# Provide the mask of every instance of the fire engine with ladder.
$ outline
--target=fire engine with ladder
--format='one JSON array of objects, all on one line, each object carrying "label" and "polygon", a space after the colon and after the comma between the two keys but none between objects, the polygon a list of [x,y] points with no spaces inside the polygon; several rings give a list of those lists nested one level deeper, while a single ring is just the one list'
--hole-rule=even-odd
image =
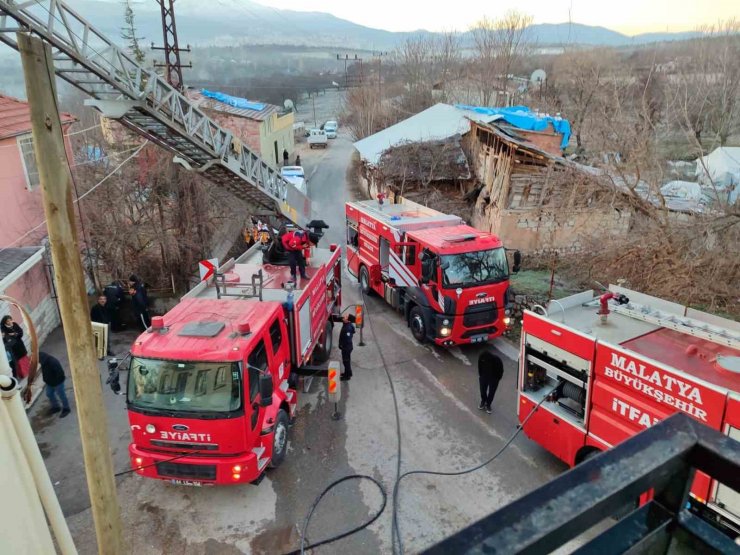
[{"label": "fire engine with ladder", "polygon": [[[591,458],[677,412],[682,412],[710,427],[735,439],[740,439],[740,323],[729,320],[614,285],[598,296],[588,291],[550,302],[547,307],[525,312],[523,320],[518,386],[518,412],[521,423],[538,403],[543,403],[523,427],[526,435],[572,467]],[[740,532],[740,495],[730,488],[697,471],[691,490],[691,509],[735,538]],[[651,494],[647,491],[637,502],[647,502]]]},{"label": "fire engine with ladder", "polygon": [[[309,365],[326,361],[332,346],[331,328],[341,308],[341,251],[338,247],[306,249],[308,279],[291,282],[279,238],[273,237],[272,245],[264,253],[257,244],[238,259],[230,261],[189,293],[166,316],[153,318],[152,325],[132,346],[127,401],[133,440],[129,448],[132,466],[141,475],[189,485],[229,484],[260,481],[267,466],[278,466],[286,455],[288,426],[296,416],[296,376],[301,372],[326,376],[327,370]],[[270,222],[270,230],[308,229],[321,236],[327,225],[313,218],[311,201],[226,129],[211,120],[181,92],[181,83],[170,83],[151,68],[144,67],[66,4],[56,0],[17,3],[10,0],[0,0],[0,40],[17,50],[16,33],[35,33],[52,47],[55,74],[91,97],[86,104],[175,155],[173,160],[244,200],[251,215]],[[329,391],[338,394],[337,368]]]},{"label": "fire engine with ladder", "polygon": [[[446,346],[484,342],[502,334],[509,326],[509,271],[506,253],[499,237],[464,224],[461,217],[445,214],[402,198],[391,204],[385,203],[382,196],[378,199],[346,203],[347,241],[347,265],[350,273],[357,278],[364,294],[376,293],[404,315],[414,337],[421,342],[427,341]],[[515,256],[515,272],[518,259],[518,252]]]}]

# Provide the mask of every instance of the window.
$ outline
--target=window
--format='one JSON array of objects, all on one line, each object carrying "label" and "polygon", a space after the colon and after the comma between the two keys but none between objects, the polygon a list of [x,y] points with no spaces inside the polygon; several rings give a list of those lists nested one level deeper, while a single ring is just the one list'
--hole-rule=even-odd
[{"label": "window", "polygon": [[259,393],[259,374],[267,370],[267,354],[264,342],[265,341],[261,339],[248,358],[248,367],[250,391],[250,401],[254,401]]},{"label": "window", "polygon": [[347,246],[358,247],[358,236],[357,223],[353,221],[348,219],[347,222]]},{"label": "window", "polygon": [[276,319],[270,327],[270,336],[273,350],[273,354],[277,354],[282,344],[282,331],[280,325],[280,320]]},{"label": "window", "polygon": [[40,185],[40,178],[35,154],[34,149],[33,136],[26,136],[18,139],[18,144],[24,166],[27,188],[31,191]]}]

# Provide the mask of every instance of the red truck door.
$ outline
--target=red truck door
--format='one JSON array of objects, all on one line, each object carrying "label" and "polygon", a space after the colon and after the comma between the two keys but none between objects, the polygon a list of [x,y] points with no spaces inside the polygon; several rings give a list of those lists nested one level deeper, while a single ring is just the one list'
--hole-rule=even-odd
[{"label": "red truck door", "polygon": [[394,244],[390,255],[388,275],[393,280],[397,286],[408,287],[419,286],[416,275],[417,253],[417,244],[410,242],[400,242]]},{"label": "red truck door", "polygon": [[[248,388],[245,394],[245,415],[248,419],[248,423],[249,433],[252,439],[251,444],[256,444],[262,426],[262,422],[264,418],[265,408],[261,407],[259,389],[259,377],[261,372],[266,372],[268,368],[268,357],[267,350],[264,338],[261,337],[248,356],[246,362],[247,367],[245,372],[248,377]],[[260,334],[264,336],[264,331]]]}]

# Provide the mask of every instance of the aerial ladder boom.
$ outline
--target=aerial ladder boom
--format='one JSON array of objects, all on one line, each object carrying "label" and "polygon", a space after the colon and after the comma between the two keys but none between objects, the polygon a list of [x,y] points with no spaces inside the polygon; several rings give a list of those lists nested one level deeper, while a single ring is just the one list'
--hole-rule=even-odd
[{"label": "aerial ladder boom", "polygon": [[175,161],[199,173],[212,182],[228,190],[247,203],[252,214],[273,214],[302,228],[311,228],[312,212],[310,199],[294,187],[255,153],[244,145],[228,131],[211,120],[185,96],[152,69],[144,68],[70,7],[58,0],[34,0],[26,1],[0,0],[0,40],[17,50],[16,32],[32,32],[52,46],[55,74],[90,96],[86,103],[96,108],[105,116],[116,120],[133,131],[173,153]]}]

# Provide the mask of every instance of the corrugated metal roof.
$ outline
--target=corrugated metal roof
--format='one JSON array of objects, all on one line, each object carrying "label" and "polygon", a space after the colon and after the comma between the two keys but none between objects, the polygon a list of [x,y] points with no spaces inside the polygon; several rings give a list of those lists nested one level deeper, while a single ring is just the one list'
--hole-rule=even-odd
[{"label": "corrugated metal roof", "polygon": [[[0,94],[0,139],[3,139],[20,135],[31,132],[32,129],[30,115],[30,108],[27,102],[8,96]],[[77,121],[76,117],[68,113],[60,113],[62,123],[71,123]]]},{"label": "corrugated metal roof", "polygon": [[42,247],[22,247],[20,248],[7,248],[0,251],[0,282],[4,279],[25,262],[38,252],[44,248]]},{"label": "corrugated metal roof", "polygon": [[263,121],[267,119],[274,113],[280,112],[281,108],[275,105],[264,103],[265,108],[259,111],[246,109],[237,108],[213,99],[207,98],[196,90],[187,90],[187,96],[194,101],[199,108],[204,109],[208,109],[236,116],[259,121]]}]

